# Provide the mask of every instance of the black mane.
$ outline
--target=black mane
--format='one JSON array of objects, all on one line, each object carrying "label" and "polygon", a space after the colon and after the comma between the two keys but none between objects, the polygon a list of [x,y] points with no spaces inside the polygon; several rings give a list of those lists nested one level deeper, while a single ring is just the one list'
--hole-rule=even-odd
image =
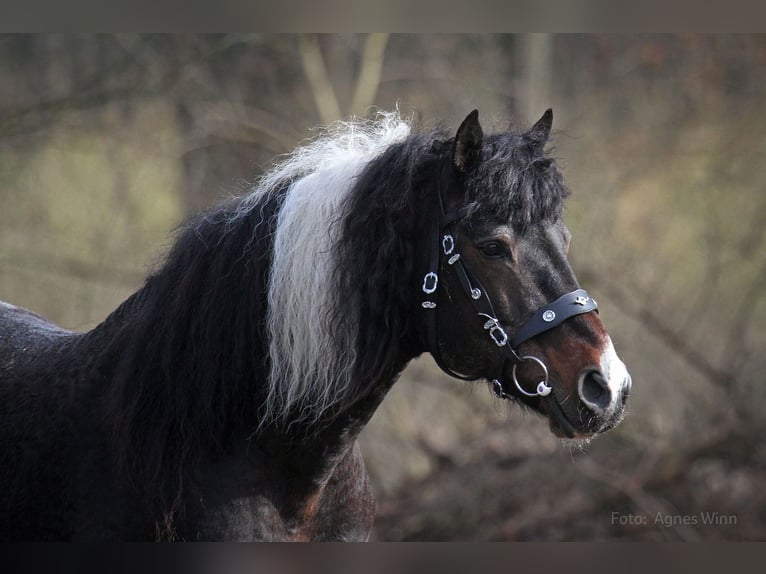
[{"label": "black mane", "polygon": [[145,285],[87,337],[85,343],[111,336],[100,362],[114,365],[115,380],[107,400],[121,469],[136,487],[149,490],[150,499],[165,513],[168,526],[183,489],[181,478],[204,453],[219,452],[229,433],[243,421],[253,418],[267,374],[268,349],[263,325],[273,222],[282,194],[274,194],[243,218],[236,215],[239,202],[230,202],[189,222],[181,231],[163,266],[146,280]]},{"label": "black mane", "polygon": [[[392,374],[398,363],[395,353],[407,329],[412,294],[415,241],[422,233],[423,212],[432,204],[425,195],[432,189],[438,158],[432,151],[433,144],[443,135],[440,130],[429,133],[412,135],[403,142],[393,145],[369,164],[359,177],[345,205],[346,216],[337,255],[343,266],[343,272],[338,274],[338,289],[343,293],[353,294],[355,304],[359,306],[360,327],[357,351],[356,377],[367,384],[356,390],[357,394],[364,392],[366,386]],[[343,313],[345,309],[336,309],[335,314]]]}]

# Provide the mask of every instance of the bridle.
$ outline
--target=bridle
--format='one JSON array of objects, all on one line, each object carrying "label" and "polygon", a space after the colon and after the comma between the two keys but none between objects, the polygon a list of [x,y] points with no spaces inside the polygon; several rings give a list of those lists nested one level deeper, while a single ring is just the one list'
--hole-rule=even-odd
[{"label": "bridle", "polygon": [[[564,294],[554,301],[539,308],[515,334],[509,335],[511,328],[500,323],[489,295],[476,277],[472,274],[460,254],[456,250],[456,234],[453,230],[453,224],[467,215],[466,207],[446,213],[441,191],[441,172],[437,177],[436,201],[438,205],[437,216],[431,219],[431,237],[432,241],[428,271],[423,278],[422,291],[426,296],[420,305],[426,311],[427,339],[430,352],[438,366],[447,374],[462,380],[491,379],[485,375],[464,375],[456,372],[446,364],[439,349],[436,316],[436,297],[443,261],[454,270],[464,293],[473,306],[477,314],[485,319],[484,330],[505,357],[497,377],[491,378],[492,389],[497,396],[504,399],[514,399],[514,395],[506,391],[501,379],[507,362],[513,363],[512,378],[518,391],[528,397],[545,397],[551,393],[548,369],[542,360],[532,355],[520,355],[516,350],[523,343],[534,337],[559,325],[571,317],[597,310],[597,302],[582,288]],[[525,362],[535,363],[543,373],[543,378],[537,385],[534,393],[527,392],[519,382],[516,371],[518,366]]]}]

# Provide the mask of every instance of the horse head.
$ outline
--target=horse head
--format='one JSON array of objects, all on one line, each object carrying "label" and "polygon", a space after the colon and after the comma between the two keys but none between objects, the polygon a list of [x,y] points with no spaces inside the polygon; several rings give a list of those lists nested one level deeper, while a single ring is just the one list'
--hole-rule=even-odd
[{"label": "horse head", "polygon": [[435,142],[437,173],[435,189],[429,190],[436,215],[431,218],[427,270],[419,286],[426,345],[442,369],[458,378],[490,380],[497,395],[518,401],[549,418],[551,429],[558,437],[585,438],[613,427],[622,419],[632,380],[623,362],[618,357],[598,311],[597,303],[581,288],[567,259],[571,236],[561,217],[564,199],[570,194],[555,162],[543,152],[552,126],[552,113],[549,109],[533,127],[523,133],[511,132],[485,136],[475,111],[468,115],[452,140]]}]

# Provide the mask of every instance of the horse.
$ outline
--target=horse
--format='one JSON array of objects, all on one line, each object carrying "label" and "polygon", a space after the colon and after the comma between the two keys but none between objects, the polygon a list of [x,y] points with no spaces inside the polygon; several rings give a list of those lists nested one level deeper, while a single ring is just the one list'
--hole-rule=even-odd
[{"label": "horse", "polygon": [[550,109],[527,131],[509,129],[486,136],[474,109],[454,132],[441,126],[417,129],[397,112],[338,122],[281,159],[246,192],[192,218],[180,228],[168,253],[138,289],[96,327],[86,332],[67,331],[28,310],[0,302],[0,539],[113,541],[282,540],[286,541],[369,540],[376,503],[357,438],[406,365],[416,357],[429,352],[442,370],[459,379],[485,381],[497,396],[548,418],[551,431],[560,437],[586,441],[621,421],[632,381],[599,316],[597,303],[578,283],[567,259],[570,234],[562,219],[563,203],[570,193],[559,167],[545,150],[553,124]]}]

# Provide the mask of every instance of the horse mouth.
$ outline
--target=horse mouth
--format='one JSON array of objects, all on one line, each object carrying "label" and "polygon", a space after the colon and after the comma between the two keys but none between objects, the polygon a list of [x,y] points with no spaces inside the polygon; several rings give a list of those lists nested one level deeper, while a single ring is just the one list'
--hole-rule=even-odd
[{"label": "horse mouth", "polygon": [[549,400],[545,402],[545,411],[548,415],[549,427],[552,433],[559,438],[576,439],[589,439],[595,435],[604,433],[614,428],[621,422],[624,417],[625,411],[621,409],[609,418],[601,421],[597,426],[590,426],[584,429],[578,428],[572,423],[560,404],[553,394],[551,394]]},{"label": "horse mouth", "polygon": [[549,421],[549,428],[554,435],[560,438],[585,438],[574,426],[569,420],[555,396],[551,393],[549,401],[546,401],[547,408],[546,409]]}]

